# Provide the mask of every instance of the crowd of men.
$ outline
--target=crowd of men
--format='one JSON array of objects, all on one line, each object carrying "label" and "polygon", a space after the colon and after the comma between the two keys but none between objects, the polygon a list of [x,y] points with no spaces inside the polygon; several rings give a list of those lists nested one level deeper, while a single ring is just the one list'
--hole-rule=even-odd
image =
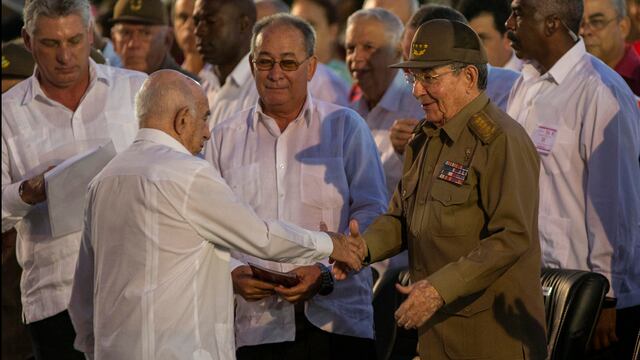
[{"label": "crowd of men", "polygon": [[[582,269],[604,275],[611,284],[587,351],[590,359],[630,359],[640,332],[640,94],[640,39],[640,9],[637,0],[464,0],[419,6],[416,0],[392,1],[337,2],[330,0],[172,0],[117,0],[108,21],[97,27],[88,0],[30,0],[24,5],[22,38],[2,45],[2,357],[9,359],[377,359],[373,304],[373,282],[400,268],[409,268],[412,282],[396,289],[407,298],[395,311],[396,326],[417,330],[419,358],[546,359],[548,352],[540,268]],[[66,192],[86,203],[81,227],[63,235],[53,235],[47,185],[52,170],[90,145],[111,141],[117,154],[85,188],[68,179]],[[296,284],[287,285],[257,275],[265,269],[290,275]]]}]

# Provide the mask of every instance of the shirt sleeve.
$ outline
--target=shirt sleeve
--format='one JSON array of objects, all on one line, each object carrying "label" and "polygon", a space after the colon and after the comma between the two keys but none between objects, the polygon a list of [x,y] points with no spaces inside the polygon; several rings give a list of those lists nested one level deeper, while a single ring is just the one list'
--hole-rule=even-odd
[{"label": "shirt sleeve", "polygon": [[539,163],[537,153],[523,129],[518,137],[500,136],[490,144],[485,156],[487,164],[479,175],[479,188],[481,205],[488,217],[486,226],[488,237],[481,239],[478,246],[459,259],[446,265],[428,277],[429,282],[436,288],[446,303],[450,303],[461,297],[469,295],[488,287],[507,271],[532,246],[532,242],[537,240],[537,214],[539,194]]},{"label": "shirt sleeve", "polygon": [[639,165],[640,145],[640,113],[631,96],[611,93],[612,89],[600,87],[585,113],[582,128],[580,148],[581,156],[586,165],[585,205],[586,209],[585,218],[588,252],[587,264],[591,271],[599,273],[607,277],[611,285],[608,296],[616,296],[624,281],[625,276],[630,276],[633,265],[637,260],[630,258],[631,251],[640,241],[640,169]]},{"label": "shirt sleeve", "polygon": [[344,157],[345,170],[349,184],[349,195],[350,219],[356,219],[360,226],[360,230],[364,231],[375,218],[385,212],[387,205],[387,193],[383,168],[378,151],[370,131],[363,119],[353,111],[349,110],[350,123],[353,127],[345,132]]},{"label": "shirt sleeve", "polygon": [[11,176],[11,166],[8,146],[7,145],[4,136],[2,136],[1,144],[2,148],[2,232],[9,230],[29,212],[32,206],[22,201],[19,195],[19,187],[22,179],[13,179]]},{"label": "shirt sleeve", "polygon": [[204,166],[195,176],[187,192],[189,194],[184,216],[198,234],[208,241],[230,250],[237,250],[247,254],[267,260],[272,260],[284,262],[294,262],[300,258],[316,261],[329,257],[333,250],[333,244],[330,237],[326,233],[310,231],[295,225],[281,221],[269,220],[262,220],[250,207],[239,200],[213,167]]}]

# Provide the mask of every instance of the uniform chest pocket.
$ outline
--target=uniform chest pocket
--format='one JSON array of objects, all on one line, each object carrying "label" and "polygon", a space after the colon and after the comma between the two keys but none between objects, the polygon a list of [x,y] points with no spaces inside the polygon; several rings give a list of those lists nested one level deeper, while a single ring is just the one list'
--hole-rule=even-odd
[{"label": "uniform chest pocket", "polygon": [[449,237],[462,236],[468,234],[475,226],[469,223],[472,219],[465,215],[467,208],[471,206],[469,199],[473,187],[469,185],[459,187],[455,185],[436,180],[433,185],[430,196],[429,207],[429,218],[428,222],[429,230],[434,236],[445,236]]},{"label": "uniform chest pocket", "polygon": [[232,168],[223,172],[224,179],[236,195],[246,203],[252,206],[254,209],[261,204],[260,168],[258,163],[253,163],[244,165]]},{"label": "uniform chest pocket", "polygon": [[308,158],[302,159],[301,172],[301,199],[303,203],[321,208],[331,208],[340,207],[347,201],[348,187],[346,176],[342,159],[338,158]]}]

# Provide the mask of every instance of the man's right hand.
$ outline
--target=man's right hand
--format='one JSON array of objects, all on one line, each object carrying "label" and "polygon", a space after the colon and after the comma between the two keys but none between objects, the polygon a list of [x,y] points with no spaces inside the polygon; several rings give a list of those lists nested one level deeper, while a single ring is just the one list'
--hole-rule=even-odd
[{"label": "man's right hand", "polygon": [[276,285],[256,279],[252,276],[252,272],[250,267],[246,265],[235,268],[231,273],[234,291],[234,293],[238,294],[243,297],[247,301],[252,302],[261,300],[267,297],[274,295],[274,289]]},{"label": "man's right hand", "polygon": [[54,168],[54,166],[50,166],[49,168],[40,174],[33,177],[27,180],[23,181],[21,194],[21,200],[30,205],[35,205],[46,200],[46,196],[44,174],[48,171]]},{"label": "man's right hand", "polygon": [[402,155],[408,142],[411,138],[414,129],[419,122],[418,119],[407,118],[405,119],[399,119],[395,121],[390,129],[390,140],[394,149],[398,154]]},{"label": "man's right hand", "polygon": [[[366,246],[363,239],[359,235],[355,237],[353,235],[347,236],[342,234],[326,231],[325,231],[331,238],[333,242],[333,251],[330,257],[330,262],[338,264],[344,268],[347,268],[353,270],[358,271],[362,268],[362,264],[364,257]],[[357,220],[351,220],[350,227],[351,229],[352,223],[357,227]]]},{"label": "man's right hand", "polygon": [[332,272],[336,280],[342,280],[346,279],[347,275],[350,270],[360,270],[363,262],[368,253],[368,249],[363,237],[360,235],[359,226],[357,220],[352,219],[349,224],[350,233],[348,239],[351,249],[355,254],[358,260],[358,268],[355,268],[348,263],[338,260],[334,263]]}]

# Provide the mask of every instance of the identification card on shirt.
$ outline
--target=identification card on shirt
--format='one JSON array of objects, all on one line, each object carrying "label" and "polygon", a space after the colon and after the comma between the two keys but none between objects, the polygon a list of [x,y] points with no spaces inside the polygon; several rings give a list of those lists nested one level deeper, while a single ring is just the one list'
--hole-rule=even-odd
[{"label": "identification card on shirt", "polygon": [[546,155],[550,153],[552,149],[555,142],[557,133],[557,129],[552,128],[543,126],[538,126],[534,131],[532,135],[532,140],[538,152],[543,155]]}]

